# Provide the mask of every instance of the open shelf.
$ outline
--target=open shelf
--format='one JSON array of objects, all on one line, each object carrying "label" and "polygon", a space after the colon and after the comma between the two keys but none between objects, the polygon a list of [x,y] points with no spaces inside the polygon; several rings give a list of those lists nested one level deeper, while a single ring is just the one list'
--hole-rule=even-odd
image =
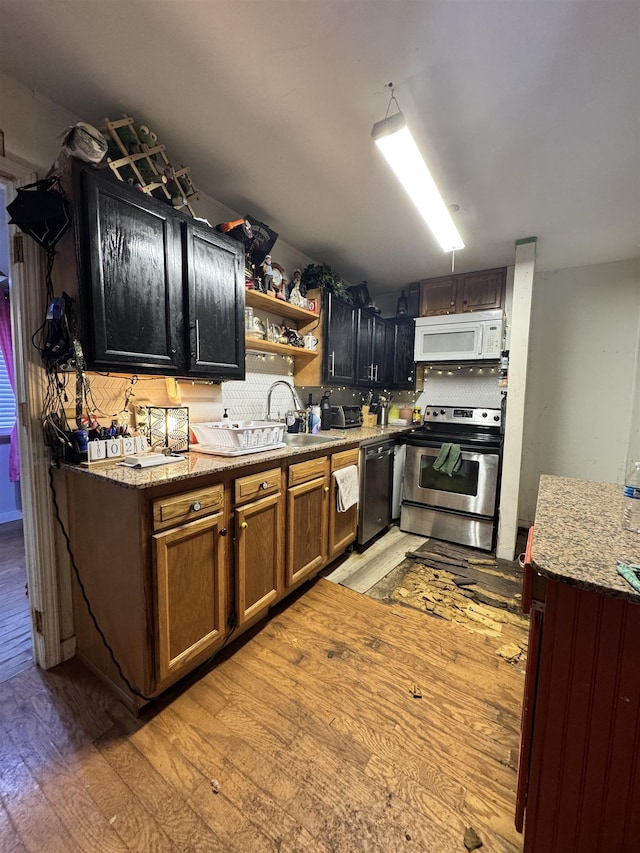
[{"label": "open shelf", "polygon": [[305,359],[310,361],[316,358],[320,354],[318,350],[310,350],[300,347],[291,346],[261,339],[247,336],[245,346],[247,352],[262,352]]},{"label": "open shelf", "polygon": [[[263,310],[281,317],[297,321],[305,324],[319,321],[319,314],[296,306],[283,300],[272,297],[258,291],[246,289],[245,292],[245,299],[246,305],[255,309]],[[292,349],[298,349],[294,347]]]}]

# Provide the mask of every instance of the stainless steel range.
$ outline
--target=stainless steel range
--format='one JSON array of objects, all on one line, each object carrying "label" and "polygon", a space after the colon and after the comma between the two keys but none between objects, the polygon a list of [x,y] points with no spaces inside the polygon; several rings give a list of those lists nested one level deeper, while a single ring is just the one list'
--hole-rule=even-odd
[{"label": "stainless steel range", "polygon": [[494,548],[497,525],[497,515],[502,453],[502,413],[500,409],[444,407],[427,407],[422,427],[407,437],[404,489],[400,523],[401,530],[490,551]]}]

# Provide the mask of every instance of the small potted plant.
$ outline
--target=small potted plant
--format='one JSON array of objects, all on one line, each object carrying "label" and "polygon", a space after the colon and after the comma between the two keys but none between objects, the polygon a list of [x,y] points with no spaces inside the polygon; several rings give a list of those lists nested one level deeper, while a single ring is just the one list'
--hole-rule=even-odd
[{"label": "small potted plant", "polygon": [[348,302],[353,304],[353,299],[341,277],[332,271],[331,267],[325,264],[308,264],[302,272],[301,287],[301,291],[307,296],[309,291],[318,288],[324,288]]}]

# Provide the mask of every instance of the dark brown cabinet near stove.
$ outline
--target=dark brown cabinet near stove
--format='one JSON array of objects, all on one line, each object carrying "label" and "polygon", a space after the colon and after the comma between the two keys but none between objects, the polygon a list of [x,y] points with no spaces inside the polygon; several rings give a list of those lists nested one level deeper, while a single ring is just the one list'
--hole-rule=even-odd
[{"label": "dark brown cabinet near stove", "polygon": [[166,204],[111,178],[83,169],[77,171],[74,192],[76,198],[79,289],[82,320],[82,340],[89,369],[181,376],[195,375],[215,379],[244,379],[244,258],[241,244],[190,218]]},{"label": "dark brown cabinet near stove", "polygon": [[420,316],[428,316],[462,313],[499,308],[503,307],[506,281],[506,268],[493,269],[423,280],[420,286]]}]

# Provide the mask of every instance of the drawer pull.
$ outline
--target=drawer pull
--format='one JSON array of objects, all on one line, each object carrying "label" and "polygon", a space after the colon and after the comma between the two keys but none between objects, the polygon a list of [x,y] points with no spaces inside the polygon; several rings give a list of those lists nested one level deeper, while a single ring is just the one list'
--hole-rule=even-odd
[{"label": "drawer pull", "polygon": [[191,506],[190,509],[193,511],[199,511],[202,507],[202,505],[200,501],[194,501]]},{"label": "drawer pull", "polygon": [[248,523],[245,521],[243,521],[240,525],[241,529],[245,529],[248,527]]},{"label": "drawer pull", "polygon": [[264,481],[260,483],[259,487],[261,490],[265,490],[267,489],[269,484],[268,483],[267,481]]}]

